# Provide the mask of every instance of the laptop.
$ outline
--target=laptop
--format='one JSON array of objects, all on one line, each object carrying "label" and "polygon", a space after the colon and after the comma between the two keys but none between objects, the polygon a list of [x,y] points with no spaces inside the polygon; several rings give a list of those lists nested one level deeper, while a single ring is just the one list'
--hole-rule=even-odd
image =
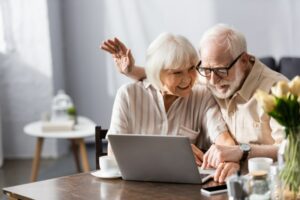
[{"label": "laptop", "polygon": [[202,184],[214,176],[214,170],[206,170],[202,172],[197,166],[195,160],[190,143],[189,138],[182,136],[159,136],[155,135],[109,134],[108,139],[124,180],[146,181],[161,182],[186,183],[193,184]]}]

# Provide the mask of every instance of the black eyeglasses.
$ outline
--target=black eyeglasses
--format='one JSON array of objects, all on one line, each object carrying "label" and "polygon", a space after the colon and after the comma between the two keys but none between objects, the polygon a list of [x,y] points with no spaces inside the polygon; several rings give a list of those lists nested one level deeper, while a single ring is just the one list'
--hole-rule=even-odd
[{"label": "black eyeglasses", "polygon": [[231,64],[227,67],[222,67],[210,68],[200,67],[201,63],[201,59],[199,62],[196,67],[200,75],[204,76],[205,77],[209,77],[211,75],[211,71],[212,72],[221,78],[227,77],[228,76],[228,72],[234,65],[239,59],[243,54],[245,52],[242,52],[237,58],[233,60]]}]

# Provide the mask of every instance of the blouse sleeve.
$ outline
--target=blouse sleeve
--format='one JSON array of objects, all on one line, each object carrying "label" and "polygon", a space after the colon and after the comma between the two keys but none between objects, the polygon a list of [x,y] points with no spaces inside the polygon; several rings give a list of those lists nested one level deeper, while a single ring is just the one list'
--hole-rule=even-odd
[{"label": "blouse sleeve", "polygon": [[108,134],[130,133],[129,120],[129,101],[128,88],[125,84],[125,86],[120,87],[116,95],[114,103],[112,112],[110,128],[109,129]]}]

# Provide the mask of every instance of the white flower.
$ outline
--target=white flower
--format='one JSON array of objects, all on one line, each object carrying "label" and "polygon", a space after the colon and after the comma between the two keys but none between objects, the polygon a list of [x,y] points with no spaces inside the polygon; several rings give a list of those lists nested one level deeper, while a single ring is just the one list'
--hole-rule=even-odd
[{"label": "white flower", "polygon": [[275,97],[271,95],[270,95],[264,91],[260,90],[257,90],[254,96],[255,96],[256,99],[259,105],[263,108],[266,113],[270,112],[274,109],[275,105]]},{"label": "white flower", "polygon": [[286,97],[287,93],[288,95],[289,90],[289,86],[287,82],[285,81],[279,81],[276,85],[271,88],[272,94],[279,98],[284,97]]},{"label": "white flower", "polygon": [[297,76],[295,77],[290,81],[288,85],[289,85],[289,89],[291,94],[300,96],[300,76]]}]

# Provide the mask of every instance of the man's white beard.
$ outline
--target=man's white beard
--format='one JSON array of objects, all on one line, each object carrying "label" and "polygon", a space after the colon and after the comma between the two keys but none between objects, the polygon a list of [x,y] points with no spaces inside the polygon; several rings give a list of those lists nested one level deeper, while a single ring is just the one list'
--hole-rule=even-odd
[{"label": "man's white beard", "polygon": [[210,89],[214,96],[215,96],[220,99],[226,99],[231,97],[241,86],[242,83],[243,85],[243,82],[245,75],[241,70],[237,70],[235,75],[236,79],[232,82],[232,81],[223,80],[219,80],[221,81],[216,84],[221,86],[224,85],[229,85],[229,87],[225,93],[224,92],[220,92],[215,86],[210,84],[208,80],[207,83],[207,87]]}]

